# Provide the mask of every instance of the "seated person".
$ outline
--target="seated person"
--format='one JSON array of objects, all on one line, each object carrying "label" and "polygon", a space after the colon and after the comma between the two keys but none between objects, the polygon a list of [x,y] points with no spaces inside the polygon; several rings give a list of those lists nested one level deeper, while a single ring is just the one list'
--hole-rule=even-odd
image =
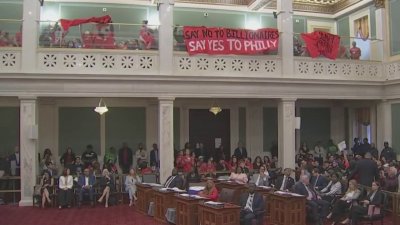
[{"label": "seated person", "polygon": [[98,201],[100,204],[105,198],[105,208],[108,208],[108,202],[110,194],[115,189],[115,185],[113,180],[109,173],[108,169],[104,169],[102,173],[102,176],[100,181],[100,185],[102,192],[102,194]]},{"label": "seated person", "polygon": [[246,168],[250,171],[253,171],[253,165],[250,158],[245,158],[244,160],[244,164]]},{"label": "seated person", "polygon": [[311,185],[314,189],[318,191],[321,190],[328,185],[328,181],[326,177],[321,174],[321,169],[317,168],[315,168],[312,170]]},{"label": "seated person", "polygon": [[244,174],[243,168],[239,167],[236,167],[235,172],[233,172],[231,173],[229,178],[230,180],[235,182],[239,184],[246,184],[248,182],[248,178],[246,174],[245,172]]},{"label": "seated person", "polygon": [[253,220],[254,219],[258,219],[260,215],[261,216],[262,216],[265,209],[265,203],[263,198],[261,194],[255,192],[256,185],[254,184],[249,184],[248,187],[248,193],[243,193],[240,198],[240,205],[241,209],[240,214],[240,224],[243,225],[251,225]]},{"label": "seated person", "polygon": [[[381,205],[382,201],[382,193],[380,190],[380,186],[379,182],[374,181],[372,184],[371,190],[366,197],[366,198],[359,202],[359,205],[353,206],[350,213],[351,222],[353,225],[357,224],[358,220],[363,216],[368,214],[368,209],[370,205]],[[349,223],[349,218],[346,218],[345,220],[340,223],[345,224]]]},{"label": "seated person", "polygon": [[196,166],[194,166],[191,171],[187,174],[186,179],[187,183],[186,181],[186,190],[190,189],[189,188],[189,184],[192,183],[199,183],[201,180],[201,178],[199,174]]},{"label": "seated person", "polygon": [[230,169],[229,163],[224,160],[225,159],[220,159],[216,166],[216,170],[219,171],[229,171]]},{"label": "seated person", "polygon": [[254,174],[253,177],[254,181],[256,186],[269,186],[269,173],[266,171],[265,166],[261,166],[259,169],[259,173],[258,174]]},{"label": "seated person", "polygon": [[79,208],[83,199],[83,195],[84,193],[88,193],[90,201],[92,208],[94,205],[94,201],[93,203],[94,197],[94,187],[93,187],[96,181],[95,175],[91,174],[90,175],[90,171],[87,167],[86,169],[84,169],[83,175],[80,176],[78,180],[78,192],[79,196],[78,205]]},{"label": "seated person", "polygon": [[321,190],[320,194],[324,200],[330,202],[334,199],[335,195],[341,194],[341,192],[342,186],[337,173],[333,173],[330,178],[330,181],[326,187]]},{"label": "seated person", "polygon": [[[358,187],[357,181],[353,179],[349,181],[349,186],[344,196],[334,203],[331,213],[327,216],[328,219],[332,219],[333,222],[332,225],[339,222],[339,219],[344,216],[346,212],[350,210],[350,208],[353,204],[353,201],[357,200],[361,193]],[[349,216],[348,214],[347,217]]]},{"label": "seated person", "polygon": [[184,188],[184,180],[181,175],[179,175],[177,170],[175,167],[172,171],[172,175],[168,177],[164,185],[165,188],[175,188],[175,187],[183,190]]},{"label": "seated person", "polygon": [[79,175],[78,176],[82,173],[84,166],[82,162],[81,163],[81,159],[80,157],[76,157],[75,160],[75,165],[74,163],[71,167],[71,174],[75,175]]},{"label": "seated person", "polygon": [[326,201],[321,199],[317,194],[314,189],[310,186],[309,181],[310,179],[308,175],[301,175],[300,177],[300,181],[294,185],[293,192],[305,196],[306,196],[306,204],[308,208],[309,208],[311,212],[307,214],[313,219],[313,220],[316,224],[317,225],[321,225],[322,223],[323,217],[324,219],[327,215],[328,209],[329,209],[330,203]]},{"label": "seated person", "polygon": [[214,181],[213,183],[212,179],[207,179],[207,181],[204,190],[199,193],[199,196],[207,198],[211,200],[212,201],[216,201],[218,198],[218,191],[216,187]]},{"label": "seated person", "polygon": [[61,208],[67,206],[69,209],[71,206],[72,197],[73,189],[72,191],[73,185],[73,178],[70,174],[70,170],[68,168],[64,168],[62,176],[59,177],[59,190],[58,194],[59,200],[59,206],[60,210]]},{"label": "seated person", "polygon": [[216,169],[214,164],[213,159],[211,156],[208,160],[207,164],[206,165],[206,171],[204,175],[206,177],[216,178]]},{"label": "seated person", "polygon": [[130,204],[128,205],[131,207],[137,199],[136,194],[136,185],[137,183],[141,183],[141,180],[139,176],[137,176],[136,170],[132,168],[129,170],[129,174],[126,176],[125,181],[125,191],[129,193]]},{"label": "seated person", "polygon": [[277,190],[286,191],[291,190],[293,186],[295,183],[294,179],[291,177],[290,176],[292,169],[288,168],[285,168],[283,172],[283,174],[284,176],[279,177],[276,182],[275,187]]},{"label": "seated person", "polygon": [[54,186],[54,181],[53,177],[51,177],[49,173],[45,171],[41,179],[40,184],[41,188],[40,191],[42,198],[41,202],[42,204],[42,208],[45,208],[46,199],[49,205],[50,203],[51,205],[50,193],[52,192],[53,184]]}]

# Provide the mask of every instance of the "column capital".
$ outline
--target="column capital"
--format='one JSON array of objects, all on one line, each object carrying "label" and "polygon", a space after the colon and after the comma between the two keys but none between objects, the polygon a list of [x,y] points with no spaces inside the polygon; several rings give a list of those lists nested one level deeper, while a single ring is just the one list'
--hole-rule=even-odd
[{"label": "column capital", "polygon": [[172,101],[172,103],[175,99],[175,97],[170,96],[166,96],[164,97],[158,97],[159,102],[165,102]]},{"label": "column capital", "polygon": [[297,98],[281,98],[280,101],[283,102],[296,102]]},{"label": "column capital", "polygon": [[386,8],[385,7],[385,0],[374,0],[374,4],[376,9]]},{"label": "column capital", "polygon": [[30,101],[28,100],[32,101],[36,101],[37,100],[37,96],[18,96],[18,99],[21,101]]}]

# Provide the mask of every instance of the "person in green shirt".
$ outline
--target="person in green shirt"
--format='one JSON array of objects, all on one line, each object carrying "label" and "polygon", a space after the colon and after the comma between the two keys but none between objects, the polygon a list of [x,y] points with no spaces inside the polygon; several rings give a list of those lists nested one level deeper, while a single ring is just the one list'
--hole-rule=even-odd
[{"label": "person in green shirt", "polygon": [[113,147],[111,147],[107,150],[106,151],[104,157],[104,168],[108,168],[107,169],[114,166],[115,165],[117,160],[117,156],[116,149]]},{"label": "person in green shirt", "polygon": [[334,144],[332,139],[331,138],[328,142],[327,148],[327,152],[329,155],[333,155],[338,154],[338,149],[336,145]]}]

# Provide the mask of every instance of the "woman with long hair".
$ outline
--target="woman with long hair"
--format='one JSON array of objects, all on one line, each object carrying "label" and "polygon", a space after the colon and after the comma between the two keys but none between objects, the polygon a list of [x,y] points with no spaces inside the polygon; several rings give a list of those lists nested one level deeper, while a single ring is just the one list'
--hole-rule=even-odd
[{"label": "woman with long hair", "polygon": [[204,190],[199,193],[199,196],[207,198],[213,201],[216,201],[218,198],[218,191],[215,185],[215,184],[212,179],[207,179],[207,181]]},{"label": "woman with long hair", "polygon": [[126,176],[125,181],[125,189],[129,194],[130,203],[129,206],[132,206],[137,199],[136,194],[136,183],[141,183],[141,180],[139,176],[137,176],[136,172],[132,167],[129,171],[129,174]]},{"label": "woman with long hair", "polygon": [[257,156],[254,160],[253,165],[253,169],[255,170],[259,170],[260,168],[263,164],[262,160],[260,156]]},{"label": "woman with long hair", "polygon": [[40,192],[41,192],[42,199],[41,204],[42,202],[42,208],[46,208],[45,207],[46,199],[48,203],[51,204],[50,194],[51,190],[52,189],[54,184],[54,180],[50,175],[49,173],[45,171],[43,174],[43,175],[40,182],[41,188]]},{"label": "woman with long hair", "polygon": [[333,220],[332,225],[333,225],[339,222],[340,218],[343,218],[349,210],[355,200],[357,200],[361,193],[359,189],[358,190],[358,185],[356,180],[353,179],[349,181],[348,189],[344,195],[344,196],[337,200],[333,206],[332,211],[328,216],[327,218]]},{"label": "woman with long hair", "polygon": [[101,203],[105,197],[105,208],[108,208],[108,204],[109,196],[111,191],[114,190],[114,183],[109,171],[107,170],[109,169],[103,169],[102,174],[102,176],[100,182],[100,187],[103,189],[101,197],[98,200],[99,203]]},{"label": "woman with long hair", "polygon": [[66,206],[69,208],[71,207],[72,195],[73,182],[73,178],[70,174],[70,169],[66,168],[64,168],[62,176],[59,177],[59,206],[60,210],[61,208]]},{"label": "woman with long hair", "polygon": [[235,182],[239,184],[246,184],[248,182],[248,178],[246,174],[241,167],[237,166],[234,172],[231,173],[229,178],[230,180]]}]

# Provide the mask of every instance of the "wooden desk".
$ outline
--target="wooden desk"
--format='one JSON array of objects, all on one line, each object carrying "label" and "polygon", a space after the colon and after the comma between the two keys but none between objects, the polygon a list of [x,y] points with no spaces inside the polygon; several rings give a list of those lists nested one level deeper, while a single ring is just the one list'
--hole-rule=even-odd
[{"label": "wooden desk", "polygon": [[175,208],[175,197],[174,199],[175,192],[171,191],[167,191],[155,190],[154,193],[154,200],[155,208],[154,217],[157,222],[166,223],[167,223],[165,216],[168,207],[169,208]]},{"label": "wooden desk", "polygon": [[199,216],[198,220],[199,224],[204,225],[239,225],[240,223],[240,207],[236,205],[225,203],[224,207],[222,208],[216,208],[209,206],[206,205],[202,203],[198,203],[198,212]]},{"label": "wooden desk", "polygon": [[176,225],[197,225],[198,223],[198,204],[205,201],[205,199],[199,199],[191,197],[185,197],[177,194],[176,196],[175,194],[176,206]]},{"label": "wooden desk", "polygon": [[139,183],[136,184],[137,189],[137,193],[136,191],[137,197],[137,206],[138,212],[139,212],[146,215],[148,210],[150,199],[150,195],[149,195],[152,190],[152,188],[151,186]]},{"label": "wooden desk", "polygon": [[306,212],[305,210],[306,198],[302,196],[297,197],[288,195],[277,194],[273,193],[275,194],[271,194],[269,199],[271,203],[270,202],[271,207],[270,210],[271,216],[270,225],[306,225]]},{"label": "wooden desk", "polygon": [[269,220],[271,214],[271,210],[272,206],[271,205],[271,201],[270,199],[273,194],[275,190],[275,189],[272,188],[268,189],[257,187],[255,191],[261,194],[265,197],[265,206],[266,210],[265,213],[264,218]]}]

